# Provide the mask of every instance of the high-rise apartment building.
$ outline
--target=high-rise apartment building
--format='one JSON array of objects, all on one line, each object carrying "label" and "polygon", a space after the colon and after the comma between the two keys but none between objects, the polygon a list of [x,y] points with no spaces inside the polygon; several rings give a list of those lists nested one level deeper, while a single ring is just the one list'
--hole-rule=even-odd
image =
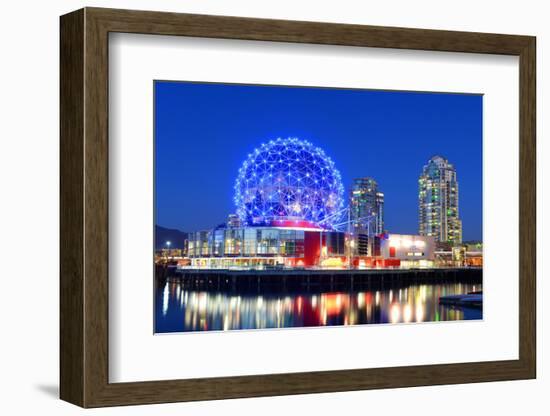
[{"label": "high-rise apartment building", "polygon": [[373,178],[367,177],[354,179],[350,195],[350,214],[352,226],[355,233],[363,233],[371,236],[384,233],[384,194],[379,191],[377,182]]},{"label": "high-rise apartment building", "polygon": [[419,185],[419,234],[425,236],[433,236],[436,242],[443,243],[448,243],[452,245],[460,244],[462,240],[462,224],[459,218],[459,190],[455,168],[448,160],[440,156],[433,156],[424,167],[418,181]]}]

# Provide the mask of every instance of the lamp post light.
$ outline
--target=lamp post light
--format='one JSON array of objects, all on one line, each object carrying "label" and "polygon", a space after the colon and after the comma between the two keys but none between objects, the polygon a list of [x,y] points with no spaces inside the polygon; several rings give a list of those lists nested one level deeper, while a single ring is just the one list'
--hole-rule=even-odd
[{"label": "lamp post light", "polygon": [[168,261],[170,247],[171,245],[171,241],[166,241],[165,246],[166,244],[166,260]]}]

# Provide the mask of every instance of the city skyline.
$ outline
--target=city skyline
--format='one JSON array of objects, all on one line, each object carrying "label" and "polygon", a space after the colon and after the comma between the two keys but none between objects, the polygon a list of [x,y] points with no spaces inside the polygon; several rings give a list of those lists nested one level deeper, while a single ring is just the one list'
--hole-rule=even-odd
[{"label": "city skyline", "polygon": [[[155,87],[155,154],[156,224],[188,232],[211,228],[224,222],[229,214],[235,213],[232,195],[234,182],[244,156],[261,143],[280,137],[290,136],[308,140],[325,150],[341,173],[346,197],[350,193],[354,179],[369,176],[376,181],[385,198],[384,228],[394,232],[413,234],[418,232],[418,178],[427,160],[435,154],[441,154],[456,165],[461,184],[461,215],[464,225],[463,240],[482,240],[481,205],[481,141],[482,97],[476,95],[333,89],[185,83],[179,82],[156,82]],[[349,123],[354,118],[365,128],[360,131],[350,129]],[[205,111],[206,104],[212,107],[212,111]],[[387,126],[384,130],[372,122]],[[286,99],[288,106],[279,107]],[[332,117],[318,117],[328,113]],[[288,126],[280,130],[276,125]],[[206,122],[209,115],[213,122]],[[354,109],[351,115],[345,112]]]}]

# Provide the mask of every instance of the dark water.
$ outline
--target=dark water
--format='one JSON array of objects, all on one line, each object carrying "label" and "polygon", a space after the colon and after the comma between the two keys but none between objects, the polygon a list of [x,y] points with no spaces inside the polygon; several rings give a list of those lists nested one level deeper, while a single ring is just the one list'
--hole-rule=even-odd
[{"label": "dark water", "polygon": [[157,288],[156,299],[155,321],[156,333],[219,330],[275,328],[393,323],[406,323],[482,319],[482,309],[459,308],[439,305],[439,296],[465,293],[482,289],[481,285],[460,283],[412,285],[404,288],[354,292],[328,292],[322,293],[256,295],[183,290],[181,282],[167,282]]}]

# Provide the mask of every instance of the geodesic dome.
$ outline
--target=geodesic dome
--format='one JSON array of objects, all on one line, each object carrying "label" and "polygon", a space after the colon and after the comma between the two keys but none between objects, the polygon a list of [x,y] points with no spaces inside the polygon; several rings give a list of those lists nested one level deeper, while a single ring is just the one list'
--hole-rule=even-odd
[{"label": "geodesic dome", "polygon": [[234,201],[237,208],[237,213],[243,222],[250,225],[268,224],[278,220],[303,220],[329,229],[338,219],[336,214],[342,210],[344,190],[339,172],[332,161],[321,148],[316,147],[309,142],[295,138],[279,139],[263,144],[250,153],[240,169],[236,180]]}]

